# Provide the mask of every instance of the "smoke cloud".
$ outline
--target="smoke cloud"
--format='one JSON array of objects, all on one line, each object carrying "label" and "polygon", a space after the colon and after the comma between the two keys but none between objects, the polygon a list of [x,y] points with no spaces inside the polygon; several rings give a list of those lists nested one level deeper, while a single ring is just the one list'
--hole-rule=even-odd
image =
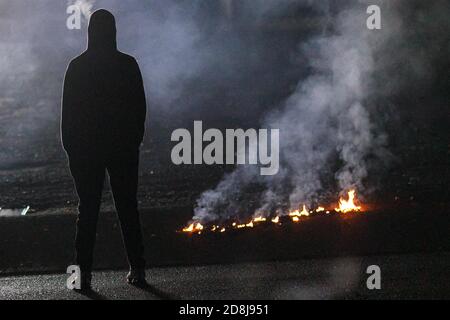
[{"label": "smoke cloud", "polygon": [[88,22],[90,17],[92,13],[92,10],[94,6],[95,2],[95,0],[70,0],[69,3],[69,5],[73,5],[79,8],[79,9],[82,14],[82,19],[83,17],[85,21]]},{"label": "smoke cloud", "polygon": [[[386,167],[394,158],[387,148],[388,139],[380,113],[391,113],[389,98],[410,86],[411,81],[423,85],[417,78],[432,77],[433,73],[425,67],[432,59],[425,59],[422,52],[412,49],[410,41],[414,34],[407,26],[415,25],[418,20],[408,21],[412,13],[420,11],[416,4],[404,2],[393,4],[387,1],[377,1],[382,9],[382,23],[384,30],[372,31],[366,27],[366,9],[372,2],[360,1],[338,7],[336,17],[329,17],[332,25],[329,29],[301,44],[297,54],[298,60],[306,61],[311,71],[306,78],[300,80],[295,91],[286,101],[281,109],[272,113],[262,122],[261,127],[280,128],[281,172],[277,177],[258,177],[256,172],[249,168],[240,168],[224,177],[217,187],[202,194],[198,200],[193,220],[204,221],[226,219],[231,216],[268,215],[286,213],[286,209],[299,209],[304,203],[308,206],[315,205],[335,189],[335,195],[356,188],[362,195],[371,193],[373,186],[366,179],[373,168]],[[262,190],[253,193],[253,207],[241,199],[250,185],[259,184]],[[399,67],[404,61],[411,61],[413,69]],[[320,8],[325,15],[329,14],[329,7],[322,4]],[[440,1],[433,9],[449,7]],[[434,28],[426,22],[425,34]],[[435,51],[430,57],[436,56]]]}]

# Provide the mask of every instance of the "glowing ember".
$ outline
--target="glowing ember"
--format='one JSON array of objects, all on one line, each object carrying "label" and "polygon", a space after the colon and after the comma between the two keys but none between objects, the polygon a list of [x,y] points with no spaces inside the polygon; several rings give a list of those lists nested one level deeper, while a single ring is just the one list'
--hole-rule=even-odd
[{"label": "glowing ember", "polygon": [[321,207],[318,207],[316,210],[317,213],[325,211],[325,208]]},{"label": "glowing ember", "polygon": [[276,224],[279,223],[280,219],[280,217],[278,216],[274,218],[271,220],[271,221]]},{"label": "glowing ember", "polygon": [[348,193],[348,200],[343,199],[345,198],[340,198],[339,203],[339,207],[334,209],[337,212],[345,213],[352,212],[357,212],[361,211],[361,206],[356,206],[354,202],[355,200],[355,195],[356,191],[351,189]]},{"label": "glowing ember", "polygon": [[258,217],[253,219],[253,223],[264,222],[267,220],[266,218],[262,217]]}]

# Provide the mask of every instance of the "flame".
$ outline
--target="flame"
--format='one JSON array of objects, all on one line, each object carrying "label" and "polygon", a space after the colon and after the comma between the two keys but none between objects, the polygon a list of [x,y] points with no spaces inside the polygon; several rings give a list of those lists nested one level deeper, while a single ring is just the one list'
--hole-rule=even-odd
[{"label": "flame", "polygon": [[355,195],[356,191],[351,189],[348,193],[348,200],[345,200],[345,199],[341,197],[339,201],[339,207],[334,209],[337,212],[345,213],[352,212],[360,212],[361,210],[361,206],[356,206],[354,202],[355,200]]},{"label": "flame", "polygon": [[243,224],[239,224],[233,223],[232,225],[233,227],[238,229],[245,228],[253,228],[254,226],[254,224],[252,220],[251,222],[250,222],[246,224],[245,223]]},{"label": "flame", "polygon": [[198,223],[192,223],[187,227],[182,230],[184,232],[201,232],[204,228],[202,224]]},{"label": "flame", "polygon": [[302,211],[299,211],[298,209],[289,213],[289,216],[293,217],[297,217],[298,218],[302,216],[309,216],[310,214],[306,208],[306,207],[307,206],[303,205]]},{"label": "flame", "polygon": [[[281,217],[282,213],[279,212],[278,215],[272,218],[268,218],[258,215],[248,222],[243,223],[238,221],[230,221],[231,225],[227,223],[211,225],[206,227],[207,229],[199,222],[193,222],[182,230],[183,232],[201,234],[205,231],[225,233],[229,229],[253,228],[259,224],[264,222],[269,221],[275,224],[281,224]],[[306,205],[303,205],[301,211],[299,209],[288,212],[288,215],[295,224],[301,221],[301,217],[309,217],[311,213],[329,214],[332,212],[346,213],[351,212],[362,212],[362,207],[355,204],[359,202],[356,197],[356,190],[353,189],[348,192],[348,199],[341,197],[339,201],[339,206],[333,210],[324,208],[323,206],[319,206],[308,211]]]},{"label": "flame", "polygon": [[253,223],[264,222],[267,220],[266,218],[262,217],[258,217],[253,219]]}]

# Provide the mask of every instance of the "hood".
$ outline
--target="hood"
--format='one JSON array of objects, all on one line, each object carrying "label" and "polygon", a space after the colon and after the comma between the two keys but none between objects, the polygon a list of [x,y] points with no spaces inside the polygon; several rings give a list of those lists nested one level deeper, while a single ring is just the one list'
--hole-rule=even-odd
[{"label": "hood", "polygon": [[88,33],[88,50],[93,51],[111,51],[117,50],[116,31],[116,26],[115,19],[112,13],[103,9],[101,9],[96,11],[92,14],[89,22]]}]

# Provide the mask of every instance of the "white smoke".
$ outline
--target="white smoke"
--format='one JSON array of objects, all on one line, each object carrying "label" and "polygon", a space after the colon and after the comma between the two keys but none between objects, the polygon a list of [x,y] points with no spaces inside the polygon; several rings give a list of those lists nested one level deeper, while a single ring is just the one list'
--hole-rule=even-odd
[{"label": "white smoke", "polygon": [[82,14],[85,21],[89,21],[89,19],[91,15],[93,12],[93,8],[95,4],[95,0],[70,0],[69,3],[69,5],[73,5],[77,6]]},{"label": "white smoke", "polygon": [[[371,112],[368,102],[371,95],[372,82],[376,67],[374,61],[374,54],[382,43],[376,33],[366,28],[366,17],[364,7],[360,5],[341,11],[334,20],[333,33],[316,37],[301,46],[298,56],[308,58],[307,62],[313,71],[309,77],[299,83],[297,89],[287,100],[282,110],[274,113],[263,123],[263,127],[280,128],[281,172],[277,177],[265,177],[263,182],[265,189],[260,200],[261,204],[255,213],[268,215],[287,206],[292,209],[296,209],[305,204],[309,205],[319,200],[324,193],[324,175],[334,175],[340,191],[356,188],[360,191],[364,190],[364,180],[367,176],[369,168],[367,162],[369,157],[382,157],[387,153],[385,149],[386,135],[372,124]],[[241,167],[238,170],[226,176],[214,190],[208,190],[199,197],[194,219],[202,221],[228,217],[241,211],[236,196],[249,185],[261,179],[256,172]],[[334,168],[336,162],[339,166]]]}]

